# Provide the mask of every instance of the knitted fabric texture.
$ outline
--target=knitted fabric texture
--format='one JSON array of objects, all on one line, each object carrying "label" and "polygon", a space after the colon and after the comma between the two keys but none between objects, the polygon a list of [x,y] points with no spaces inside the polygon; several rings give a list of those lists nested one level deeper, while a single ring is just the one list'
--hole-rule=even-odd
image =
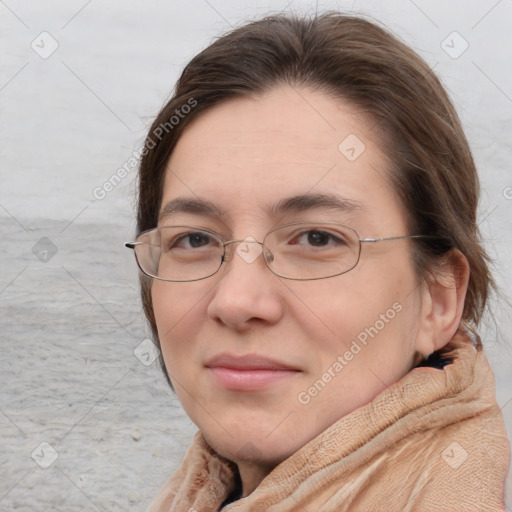
[{"label": "knitted fabric texture", "polygon": [[[343,417],[273,469],[250,495],[222,507],[222,512],[249,512],[436,511],[503,511],[503,488],[508,466],[509,448],[503,418],[496,400],[494,377],[480,344],[474,345],[466,335],[458,332],[441,352],[441,356],[453,362],[442,368],[416,367],[400,380],[383,391],[370,402]],[[206,442],[201,432],[197,432],[181,465],[160,490],[147,512],[218,512],[221,505],[234,489],[237,476],[237,465],[215,452]]]}]

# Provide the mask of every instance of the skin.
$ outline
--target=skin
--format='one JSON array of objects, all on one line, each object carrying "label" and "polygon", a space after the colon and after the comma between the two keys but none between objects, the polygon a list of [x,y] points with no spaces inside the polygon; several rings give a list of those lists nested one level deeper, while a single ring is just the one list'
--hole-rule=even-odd
[{"label": "skin", "polygon": [[[364,244],[358,265],[348,273],[328,279],[302,282],[278,278],[267,269],[261,256],[249,264],[236,254],[215,276],[200,281],[184,283],[152,282],[152,298],[165,364],[184,409],[216,451],[237,463],[242,480],[243,496],[248,496],[272,469],[342,417],[366,403],[410,371],[420,355],[427,355],[448,343],[459,325],[467,283],[467,261],[458,253],[430,285],[420,282],[412,264],[410,240],[371,244]],[[256,97],[228,100],[203,113],[186,128],[169,161],[164,182],[162,207],[176,197],[208,199],[223,212],[220,217],[178,212],[161,218],[158,225],[185,224],[204,226],[221,234],[225,240],[252,237],[261,241],[274,225],[307,219],[339,221],[355,228],[361,237],[407,235],[406,214],[386,178],[389,164],[373,123],[353,106],[317,91],[280,86]],[[263,355],[289,364],[300,371],[264,391],[248,392],[228,391],[218,384],[204,365],[208,359],[222,352]],[[403,308],[308,404],[302,405],[296,397],[319,379],[365,328],[373,325],[397,301]],[[321,208],[276,217],[268,214],[266,209],[286,196],[311,193],[333,193],[360,203],[363,208],[347,213]],[[349,161],[338,149],[338,145],[350,134],[356,134],[367,148],[355,161]]]}]

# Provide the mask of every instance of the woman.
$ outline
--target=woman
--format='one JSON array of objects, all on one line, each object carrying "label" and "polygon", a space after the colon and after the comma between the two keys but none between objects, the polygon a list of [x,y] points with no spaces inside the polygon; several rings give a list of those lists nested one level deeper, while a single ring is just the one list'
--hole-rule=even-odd
[{"label": "woman", "polygon": [[132,243],[140,269],[144,309],[162,353],[164,372],[190,418],[199,429],[182,463],[151,504],[149,511],[180,511],[503,510],[503,485],[508,463],[508,444],[501,413],[495,399],[494,380],[476,331],[492,282],[477,226],[478,176],[457,115],[438,79],[417,55],[382,28],[360,18],[329,14],[310,19],[282,16],[263,19],[232,31],[201,52],[185,68],[172,98],[153,123],[144,148],[140,171],[137,242]]}]

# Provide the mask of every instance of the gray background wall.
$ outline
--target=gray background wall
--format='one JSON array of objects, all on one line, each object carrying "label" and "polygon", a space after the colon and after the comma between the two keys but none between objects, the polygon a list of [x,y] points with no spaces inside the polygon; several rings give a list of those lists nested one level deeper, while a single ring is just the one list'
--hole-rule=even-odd
[{"label": "gray background wall", "polygon": [[[512,283],[512,184],[510,135],[512,131],[512,0],[475,0],[322,1],[196,0],[166,2],[157,0],[96,0],[40,1],[0,0],[0,40],[2,57],[0,73],[0,267],[1,360],[0,365],[0,510],[142,511],[183,457],[195,429],[168,388],[145,339],[149,336],[139,306],[134,258],[122,245],[134,232],[134,169],[101,199],[95,191],[140,148],[148,125],[169,94],[183,65],[223,30],[259,15],[284,10],[299,12],[334,9],[368,13],[383,22],[420,53],[439,74],[458,108],[478,164],[483,185],[480,224],[495,263],[495,275],[506,294]],[[503,301],[495,303],[497,326],[488,321],[483,337],[497,379],[497,395],[512,438],[512,401],[511,309]],[[512,511],[512,483],[509,476],[507,504]]]}]

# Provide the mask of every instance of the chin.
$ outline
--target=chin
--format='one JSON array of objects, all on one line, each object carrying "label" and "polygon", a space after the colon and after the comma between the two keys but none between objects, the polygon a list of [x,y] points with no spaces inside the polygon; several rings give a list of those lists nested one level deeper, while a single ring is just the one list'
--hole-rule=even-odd
[{"label": "chin", "polygon": [[226,427],[226,431],[217,425],[214,430],[199,427],[209,445],[220,454],[226,458],[238,462],[252,463],[275,466],[289,457],[309,441],[306,438],[303,443],[296,433],[292,434],[283,428],[279,433],[279,421],[275,421],[272,427],[262,427],[260,423],[258,428],[248,428],[249,424],[240,424],[236,427]]}]

